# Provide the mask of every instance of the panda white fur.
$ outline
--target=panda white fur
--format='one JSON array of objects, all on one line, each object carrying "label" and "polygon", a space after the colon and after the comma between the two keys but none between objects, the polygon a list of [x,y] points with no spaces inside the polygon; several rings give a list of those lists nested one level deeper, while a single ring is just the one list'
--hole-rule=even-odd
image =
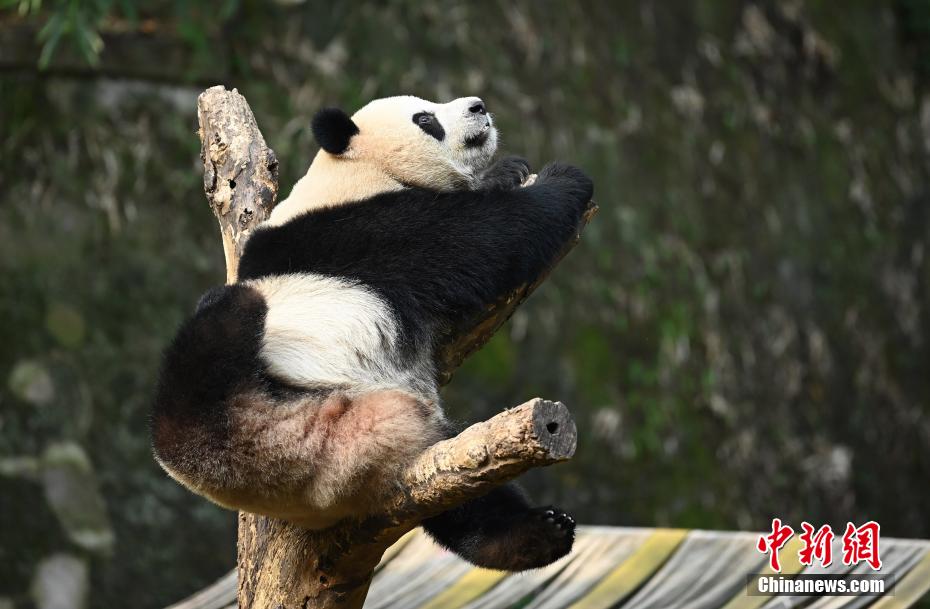
[{"label": "panda white fur", "polygon": [[[405,466],[428,446],[454,433],[439,406],[436,353],[488,304],[539,277],[577,226],[594,189],[591,180],[577,168],[555,163],[541,170],[533,186],[519,187],[530,172],[524,160],[509,156],[491,165],[498,138],[492,120],[480,98],[461,98],[442,105],[405,95],[372,101],[351,117],[337,108],[321,110],[313,120],[313,132],[321,148],[306,174],[248,241],[239,266],[239,282],[208,291],[165,353],[152,415],[153,448],[158,462],[180,483],[224,506],[290,520],[309,528],[324,528],[346,517],[363,517],[394,489]],[[425,522],[423,527],[439,542],[479,566],[515,570],[544,566],[571,550],[575,521],[557,508],[531,506],[516,486],[508,485]]]}]

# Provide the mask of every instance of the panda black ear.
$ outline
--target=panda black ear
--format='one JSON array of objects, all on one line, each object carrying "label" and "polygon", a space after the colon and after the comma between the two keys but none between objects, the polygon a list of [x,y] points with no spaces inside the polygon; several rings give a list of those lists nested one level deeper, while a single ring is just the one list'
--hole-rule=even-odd
[{"label": "panda black ear", "polygon": [[349,147],[350,139],[359,132],[357,125],[352,121],[351,117],[342,110],[337,108],[324,108],[317,112],[312,121],[312,131],[316,140],[323,150],[331,154],[338,155],[343,153]]}]

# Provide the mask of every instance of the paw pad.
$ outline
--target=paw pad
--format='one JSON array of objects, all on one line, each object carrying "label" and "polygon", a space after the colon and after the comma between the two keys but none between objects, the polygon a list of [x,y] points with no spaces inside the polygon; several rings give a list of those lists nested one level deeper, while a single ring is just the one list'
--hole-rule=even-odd
[{"label": "paw pad", "polygon": [[550,507],[543,510],[540,516],[545,522],[560,531],[567,534],[573,534],[576,526],[576,521],[571,516],[564,512],[555,508]]}]

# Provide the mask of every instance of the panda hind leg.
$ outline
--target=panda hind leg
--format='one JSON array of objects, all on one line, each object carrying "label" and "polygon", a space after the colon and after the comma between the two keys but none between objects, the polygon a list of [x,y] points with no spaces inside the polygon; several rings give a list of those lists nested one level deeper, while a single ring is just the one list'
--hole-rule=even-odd
[{"label": "panda hind leg", "polygon": [[571,516],[554,507],[532,507],[516,485],[509,484],[495,489],[488,494],[468,502],[423,522],[423,528],[440,544],[476,566],[497,570],[518,571],[543,567],[570,553],[574,541],[575,521]]}]

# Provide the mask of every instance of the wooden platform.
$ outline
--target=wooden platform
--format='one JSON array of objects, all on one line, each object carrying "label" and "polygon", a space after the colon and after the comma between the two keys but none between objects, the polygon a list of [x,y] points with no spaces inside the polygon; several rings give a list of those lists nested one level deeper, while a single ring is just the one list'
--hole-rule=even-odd
[{"label": "wooden platform", "polygon": [[[816,609],[860,608],[895,609],[909,607],[930,591],[930,541],[881,538],[882,573],[894,573],[897,584],[881,598],[848,596],[824,597],[768,597],[746,595],[746,573],[767,573],[767,558],[754,549],[759,533],[716,532],[696,530],[599,527],[580,527],[573,554],[542,570],[516,575],[473,567],[433,544],[418,528],[388,550],[374,578],[365,607],[371,609],[578,609],[634,608],[639,609],[785,609],[797,607]],[[169,609],[221,609],[235,606],[235,571],[218,582]],[[851,570],[838,559],[827,569],[809,568],[803,571],[797,559],[799,541],[795,536],[780,553],[783,574],[804,573],[844,573]],[[853,570],[869,574],[869,569],[861,564]],[[841,557],[840,548],[834,546],[834,556]]]}]

